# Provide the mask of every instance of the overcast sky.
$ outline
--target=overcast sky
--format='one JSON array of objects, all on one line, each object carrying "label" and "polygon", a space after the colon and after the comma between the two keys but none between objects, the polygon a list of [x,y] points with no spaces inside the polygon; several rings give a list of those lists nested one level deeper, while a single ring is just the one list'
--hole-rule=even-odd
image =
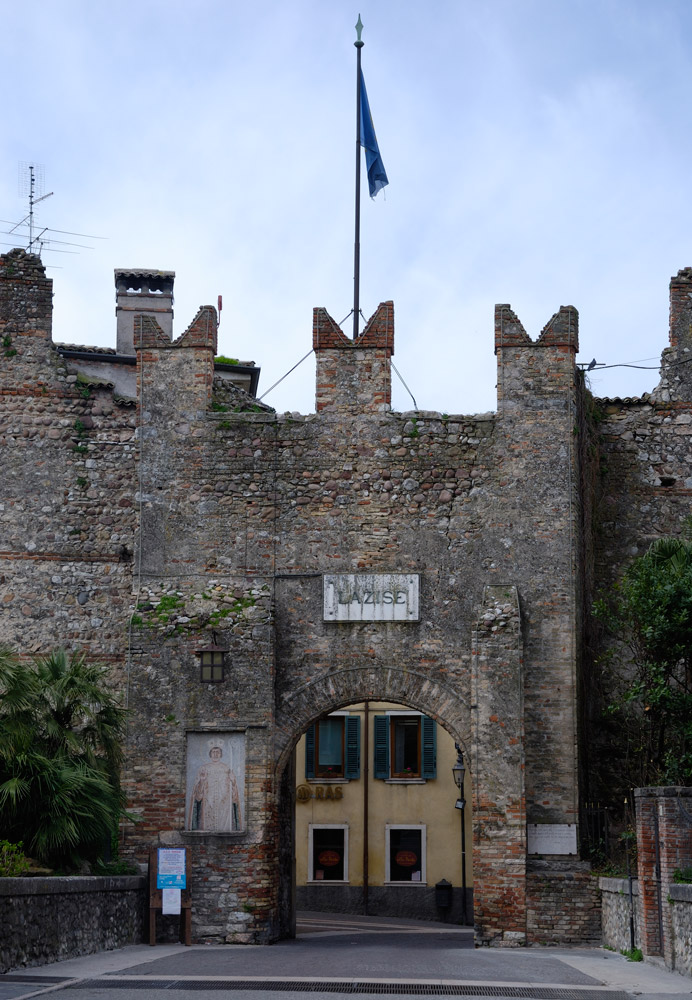
[{"label": "overcast sky", "polygon": [[[174,336],[183,332],[199,306],[223,298],[219,352],[262,365],[260,394],[310,350],[312,307],[320,304],[339,322],[352,306],[355,113],[355,24],[359,11],[364,25],[363,66],[373,118],[390,184],[375,201],[362,197],[361,306],[367,318],[384,299],[395,300],[395,363],[422,409],[471,414],[496,408],[493,305],[509,301],[534,339],[560,305],[574,304],[580,312],[580,362],[656,365],[668,338],[668,278],[692,262],[692,126],[692,2],[688,0],[403,0],[122,0],[116,5],[93,0],[0,0],[0,60],[3,96],[0,135],[0,218],[17,222],[28,210],[18,191],[18,163],[43,164],[47,199],[36,210],[39,225],[103,237],[77,256],[43,252],[54,284],[54,340],[114,347],[114,267],[149,267],[176,271]],[[279,410],[314,410],[314,361],[312,355],[265,400]],[[637,395],[656,386],[658,371],[616,368],[592,373],[592,389],[598,396]],[[395,377],[394,409],[412,409],[411,399]]]}]

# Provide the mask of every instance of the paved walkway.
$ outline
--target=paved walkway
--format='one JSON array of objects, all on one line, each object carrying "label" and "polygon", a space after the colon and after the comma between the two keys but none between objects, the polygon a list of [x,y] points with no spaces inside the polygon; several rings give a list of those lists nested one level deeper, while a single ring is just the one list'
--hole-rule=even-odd
[{"label": "paved walkway", "polygon": [[18,1000],[55,995],[55,1000],[143,1000],[201,1000],[231,994],[235,1000],[255,1000],[263,993],[275,1000],[296,1000],[296,993],[311,993],[311,999],[384,995],[392,998],[441,996],[517,998],[521,1000],[627,1000],[634,995],[649,1000],[677,1000],[677,994],[692,995],[692,980],[648,963],[629,963],[620,955],[599,949],[473,949],[472,930],[438,923],[311,913],[299,915],[297,939],[268,947],[222,946],[141,945],[15,972],[0,977],[0,1000]]}]

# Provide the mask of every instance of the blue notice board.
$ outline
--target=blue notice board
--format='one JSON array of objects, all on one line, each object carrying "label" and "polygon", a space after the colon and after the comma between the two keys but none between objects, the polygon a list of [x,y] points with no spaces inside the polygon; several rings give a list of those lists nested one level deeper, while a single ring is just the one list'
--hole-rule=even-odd
[{"label": "blue notice board", "polygon": [[157,869],[157,889],[170,888],[186,889],[186,848],[158,848]]}]

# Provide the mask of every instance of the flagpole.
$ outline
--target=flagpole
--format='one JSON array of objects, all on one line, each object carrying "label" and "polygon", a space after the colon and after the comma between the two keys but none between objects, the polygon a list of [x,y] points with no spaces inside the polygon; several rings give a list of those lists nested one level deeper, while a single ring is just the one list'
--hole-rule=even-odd
[{"label": "flagpole", "polygon": [[359,14],[358,21],[356,25],[357,40],[354,44],[357,50],[357,103],[356,152],[355,218],[354,269],[353,341],[357,340],[359,333],[359,288],[360,266],[360,208],[361,160],[361,50],[364,44],[361,39],[363,25]]}]

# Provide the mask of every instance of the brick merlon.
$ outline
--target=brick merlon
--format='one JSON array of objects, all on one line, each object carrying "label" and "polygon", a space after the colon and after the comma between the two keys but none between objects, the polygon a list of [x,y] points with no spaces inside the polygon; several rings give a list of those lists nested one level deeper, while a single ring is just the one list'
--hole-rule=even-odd
[{"label": "brick merlon", "polygon": [[578,312],[574,306],[562,306],[551,318],[535,342],[529,337],[520,321],[509,304],[498,304],[495,308],[495,352],[504,347],[568,346],[576,352],[578,348]]},{"label": "brick merlon", "polygon": [[384,348],[391,356],[394,352],[394,308],[392,300],[381,303],[367,322],[363,331],[355,342],[346,336],[324,307],[316,307],[313,311],[313,348],[316,353],[324,350],[337,349],[345,350],[358,349]]},{"label": "brick merlon", "polygon": [[206,305],[200,307],[195,317],[184,333],[174,341],[170,341],[155,318],[146,314],[136,314],[134,318],[134,345],[136,350],[149,348],[172,349],[196,347],[207,348],[215,354],[217,349],[217,314],[214,306]]}]

